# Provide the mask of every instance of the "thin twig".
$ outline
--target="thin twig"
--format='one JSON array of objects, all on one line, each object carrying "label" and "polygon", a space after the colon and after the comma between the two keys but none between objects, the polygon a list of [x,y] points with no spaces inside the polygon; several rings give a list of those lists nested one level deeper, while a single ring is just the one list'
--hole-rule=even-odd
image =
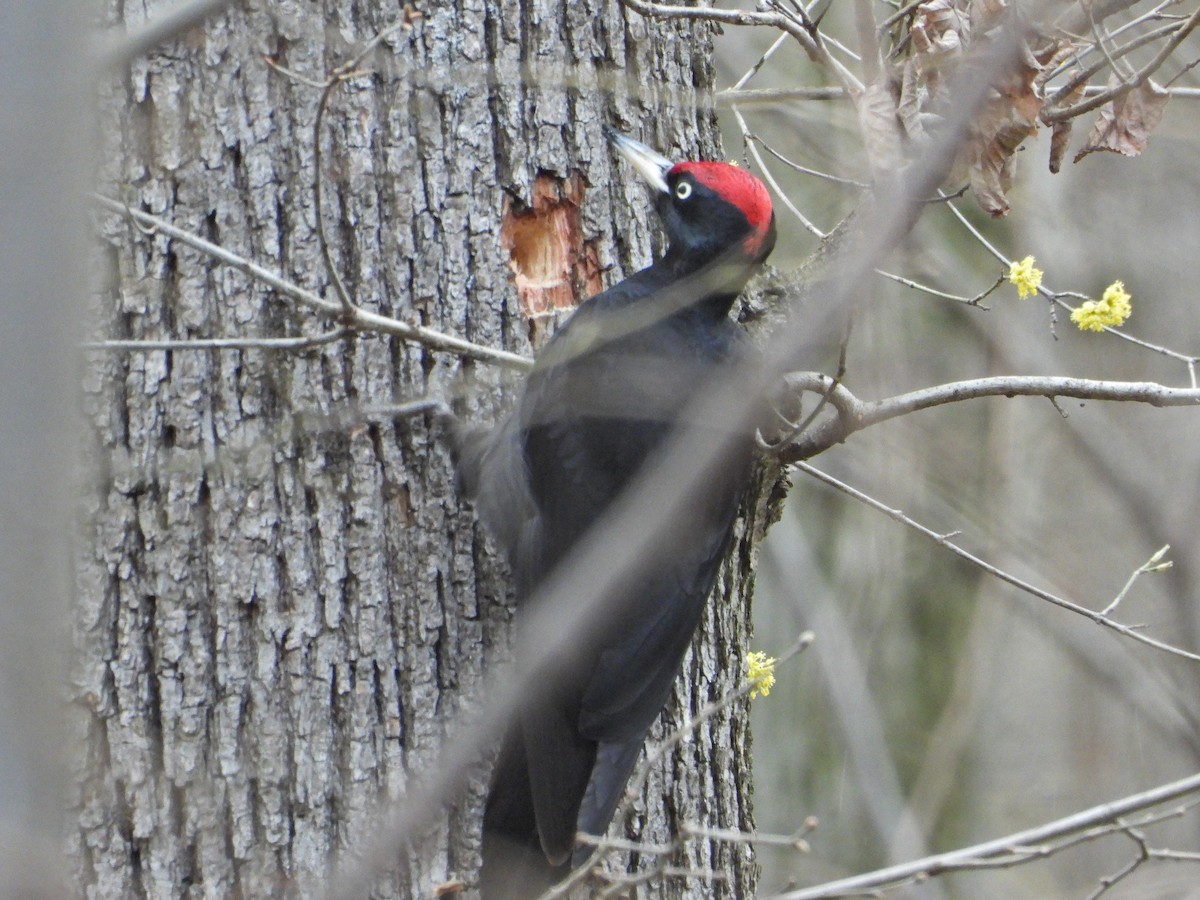
[{"label": "thin twig", "polygon": [[1121,590],[1113,600],[1101,611],[1101,615],[1108,616],[1115,611],[1141,574],[1146,573],[1160,571],[1171,567],[1171,561],[1163,562],[1163,557],[1169,549],[1171,545],[1165,545],[1153,555],[1148,561],[1137,568],[1130,576]]},{"label": "thin twig", "polygon": [[[99,206],[193,248],[294,300],[310,308],[320,317],[329,320],[338,320],[344,315],[341,305],[303,288],[264,268],[203,238],[175,226],[163,219],[135,209],[105,196],[94,194],[89,198]],[[406,322],[356,307],[346,326],[391,335],[440,351],[520,371],[529,370],[533,361],[525,356],[475,343],[419,325]]]},{"label": "thin twig", "polygon": [[[1095,45],[1106,59],[1113,74],[1123,82],[1129,76],[1133,75],[1132,67],[1127,64],[1123,73],[1120,63],[1111,54],[1104,35],[1094,15],[1091,3],[1080,0],[1079,5],[1087,18],[1095,41]],[[1108,34],[1109,41],[1113,36]]]},{"label": "thin twig", "polygon": [[772,900],[808,900],[864,894],[952,871],[980,867],[1015,856],[1017,861],[1049,855],[1051,849],[1040,846],[1049,841],[1190,795],[1200,792],[1200,773],[1109,803],[1105,803],[1060,819],[997,839],[851,877],[776,895]]},{"label": "thin twig", "polygon": [[633,852],[650,856],[668,856],[678,851],[679,847],[676,843],[662,844],[654,844],[621,838],[596,836],[584,833],[579,833],[576,838],[577,843],[587,846],[595,847],[604,851]]},{"label": "thin twig", "polygon": [[795,171],[837,183],[865,190],[872,186],[868,183],[815,170],[795,162],[780,153],[768,144],[758,134],[746,132],[743,138],[748,142],[757,142],[769,153],[777,159]]},{"label": "thin twig", "polygon": [[324,120],[324,114],[334,89],[347,76],[335,74],[325,84],[319,100],[313,126],[313,168],[312,189],[316,232],[322,260],[328,276],[341,302],[345,321],[350,321],[358,305],[351,298],[347,289],[333,260],[325,226],[322,195],[323,177],[322,127]]},{"label": "thin twig", "polygon": [[877,33],[881,39],[883,36],[892,25],[916,11],[917,8],[928,0],[913,0],[905,5],[904,5],[882,21],[877,27]]},{"label": "thin twig", "polygon": [[317,80],[304,75],[279,63],[276,59],[264,55],[263,60],[267,66],[288,79],[315,89],[320,90],[325,88],[326,82]]},{"label": "thin twig", "polygon": [[1002,276],[990,287],[971,298],[942,291],[899,275],[876,268],[876,273],[912,289],[945,299],[953,300],[962,304],[975,307],[988,312],[990,307],[983,305],[981,301],[985,298],[1004,282],[1006,276]]},{"label": "thin twig", "polygon": [[805,838],[816,826],[816,818],[809,817],[802,828],[790,835],[755,832],[745,832],[734,829],[724,829],[707,827],[688,822],[683,823],[678,827],[683,838],[699,838],[719,842],[782,847],[805,853],[810,851],[809,843]]},{"label": "thin twig", "polygon": [[125,204],[99,194],[92,194],[91,198],[96,204],[133,222],[145,234],[160,233],[193,248],[242,273],[253,279],[268,285],[280,293],[304,304],[319,313],[327,315],[338,312],[339,306],[310,291],[301,288],[264,268],[205,239],[175,226],[163,219],[133,208]]},{"label": "thin twig", "polygon": [[95,351],[143,351],[239,350],[252,349],[277,350],[301,350],[334,342],[351,333],[350,329],[339,327],[323,334],[291,337],[168,339],[164,340],[144,339],[117,339],[85,342],[80,345],[81,349]]},{"label": "thin twig", "polygon": [[916,521],[899,510],[888,506],[843,482],[804,462],[795,462],[794,466],[805,473],[926,536],[961,558],[991,575],[1035,597],[1042,599],[1146,645],[1175,656],[1195,662],[1200,662],[1200,655],[1148,636],[1134,627],[1116,621],[1095,610],[1077,604],[1035,586],[987,562],[951,541],[949,535],[938,533]]},{"label": "thin twig", "polygon": [[[789,429],[773,441],[769,443],[764,440],[760,431],[756,431],[756,443],[761,450],[768,453],[777,453],[806,431],[817,419],[820,414],[831,401],[834,394],[844,379],[846,373],[849,343],[853,328],[856,308],[852,305],[846,319],[845,328],[840,343],[838,367],[834,377],[825,380],[827,383],[821,392],[819,401],[810,413],[798,423],[789,422],[783,417]],[[793,390],[798,400],[801,391]],[[839,415],[845,412],[839,407]]]},{"label": "thin twig", "polygon": [[1153,858],[1158,859],[1194,863],[1200,863],[1200,852],[1181,851],[1152,849],[1151,852]]},{"label": "thin twig", "polygon": [[654,866],[648,870],[631,873],[619,873],[601,872],[597,874],[600,879],[609,882],[608,886],[595,894],[596,900],[606,900],[611,897],[627,897],[630,888],[645,884],[657,879],[693,879],[711,883],[723,882],[729,878],[726,874],[708,869],[685,868],[668,865],[659,858]]},{"label": "thin twig", "polygon": [[[813,101],[823,102],[848,99],[849,95],[844,88],[836,86],[817,86],[796,88],[736,89],[731,88],[715,93],[714,99],[718,105],[731,105],[736,104],[747,107],[758,105]],[[1200,99],[1200,87],[1170,87],[1167,92],[1173,99]],[[1105,93],[1110,89],[1102,85],[1086,85],[1083,91],[1083,96],[1091,98]]]},{"label": "thin twig", "polygon": [[760,171],[772,189],[785,205],[797,218],[805,229],[819,238],[824,239],[827,235],[804,215],[793,203],[774,178],[754,143],[749,140],[750,133],[745,119],[735,104],[731,109],[743,134],[743,144],[754,157]]},{"label": "thin twig", "polygon": [[624,5],[646,17],[664,19],[696,19],[716,22],[729,25],[771,27],[783,30],[793,37],[813,60],[827,65],[849,91],[853,94],[862,90],[862,83],[853,72],[829,53],[818,31],[810,31],[794,17],[777,12],[754,12],[705,7],[675,6],[642,0],[622,0]]},{"label": "thin twig", "polygon": [[779,35],[771,45],[749,69],[728,90],[735,93],[740,90],[756,75],[787,39],[788,35],[784,33]]},{"label": "thin twig", "polygon": [[[1075,72],[1047,98],[1046,109],[1050,109],[1070,95],[1082,84],[1088,81],[1105,68],[1108,60],[1101,60]],[[1145,45],[1173,34],[1179,27],[1178,23],[1170,23],[1135,37],[1111,53],[1118,58],[1122,57]],[[1108,92],[1111,88],[1101,85],[1089,85],[1085,90],[1085,96],[1095,97]],[[1049,81],[1054,75],[1049,73],[1042,81]],[[1064,69],[1069,63],[1063,63]]]},{"label": "thin twig", "polygon": [[675,6],[643,0],[621,0],[626,7],[648,18],[667,19],[694,19],[710,21],[731,25],[769,27],[780,29],[792,36],[814,58],[821,53],[811,33],[793,18],[779,13],[757,12],[704,7]]},{"label": "thin twig", "polygon": [[129,65],[132,61],[192,28],[200,26],[209,17],[221,11],[231,4],[232,0],[190,0],[177,4],[167,11],[157,15],[139,28],[118,37],[104,39],[95,52],[95,66],[101,70],[117,69]]},{"label": "thin twig", "polygon": [[333,71],[324,85],[317,109],[313,127],[313,193],[316,230],[320,250],[327,273],[342,304],[344,320],[348,323],[353,321],[357,308],[348,291],[333,260],[326,233],[322,203],[323,165],[321,134],[325,111],[335,89],[345,81],[366,74],[359,68],[363,60],[388,36],[408,24],[408,19],[404,16],[368,40],[354,57]]},{"label": "thin twig", "polygon": [[[1161,0],[1157,5],[1132,18],[1108,32],[1111,40],[1150,21],[1183,20],[1185,16],[1171,16],[1162,13],[1163,9],[1180,4],[1181,0]],[[1087,55],[1096,51],[1095,44],[1088,45],[1076,48],[1074,53],[1045,75],[1042,81],[1046,82],[1061,74],[1073,65],[1079,65]],[[1121,11],[1110,3],[1106,3],[1100,19],[1106,19]],[[1123,0],[1123,7],[1135,6],[1141,0]],[[1085,15],[1077,7],[1075,11],[1081,17]],[[1064,32],[1069,32],[1074,29],[1067,28]],[[1076,23],[1081,27],[1083,22]]]}]

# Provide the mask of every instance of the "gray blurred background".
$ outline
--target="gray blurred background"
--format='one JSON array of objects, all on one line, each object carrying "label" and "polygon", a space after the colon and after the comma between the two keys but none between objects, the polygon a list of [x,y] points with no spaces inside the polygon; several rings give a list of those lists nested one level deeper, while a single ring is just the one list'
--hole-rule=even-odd
[{"label": "gray blurred background", "polygon": [[[791,882],[810,883],[1005,835],[1193,773],[1200,758],[1200,667],[1132,642],[980,572],[926,537],[799,473],[785,513],[763,547],[754,649],[780,652],[803,627],[816,630],[815,646],[782,670],[770,697],[756,699],[753,720],[757,818],[761,831],[791,834],[811,815],[820,820],[807,855],[764,849],[764,895]],[[1118,594],[1131,573],[1168,542],[1173,569],[1139,577],[1116,616],[1193,652],[1200,643],[1199,417],[1195,411],[1088,402],[987,399],[918,413],[862,432],[811,462],[937,532],[962,531],[954,541],[1002,569],[1081,605],[1101,609]],[[1200,101],[1174,98],[1142,158],[1095,154],[1072,166],[1069,160],[1091,127],[1091,116],[1077,123],[1068,161],[1057,177],[1047,172],[1048,134],[1025,142],[1007,219],[991,221],[967,195],[957,205],[1010,259],[1034,255],[1049,287],[1097,296],[1120,279],[1135,299],[1126,332],[1184,355],[1200,354],[1195,288],[1200,279],[1197,147]],[[1007,282],[975,309],[877,278],[861,300],[848,350],[846,385],[864,400],[949,381],[999,374],[1062,375],[1189,386],[1186,364],[1106,334],[1082,333],[1060,312],[1054,326],[1044,298],[1021,300]],[[1032,864],[937,879],[913,895],[981,898],[1086,896],[1137,854],[1128,837],[1110,837]],[[847,101],[791,101],[742,107],[750,130],[789,158],[817,170],[863,181],[869,178],[854,117]],[[934,206],[885,268],[944,291],[972,297],[1006,271],[944,207]],[[769,169],[798,208],[826,232],[854,205],[857,190],[794,172],[767,156]],[[1145,868],[1106,897],[1200,897],[1200,870],[1195,863],[1167,862]],[[765,31],[728,29],[718,45],[724,85],[735,83],[775,38]],[[822,84],[821,74],[786,43],[746,87],[777,88]],[[778,209],[782,241],[771,263],[787,269],[813,249],[817,242],[787,210]],[[1152,845],[1196,850],[1200,824],[1196,814],[1149,831]],[[803,349],[806,367],[835,372],[838,348],[828,338]],[[727,154],[741,159],[743,140],[735,118],[722,106]]]}]

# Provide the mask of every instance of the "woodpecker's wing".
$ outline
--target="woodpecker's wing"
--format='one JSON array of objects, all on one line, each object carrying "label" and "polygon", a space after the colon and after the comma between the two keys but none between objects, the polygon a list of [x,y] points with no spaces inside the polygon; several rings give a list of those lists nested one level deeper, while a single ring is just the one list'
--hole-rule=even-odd
[{"label": "woodpecker's wing", "polygon": [[[637,541],[655,541],[654,562],[638,576],[636,589],[602,599],[608,606],[597,625],[572,643],[568,668],[559,667],[548,676],[557,689],[543,700],[545,708],[525,714],[525,741],[542,844],[551,860],[572,847],[575,829],[604,832],[647,730],[664,705],[703,610],[732,527],[749,460],[749,449],[739,448],[667,535],[636,535]],[[538,570],[526,573],[535,585],[577,545],[584,532],[601,522],[614,499],[664,443],[685,406],[738,340],[730,322],[729,347],[694,349],[687,333],[660,327],[609,344],[598,340],[607,312],[643,289],[627,282],[581,308],[555,339],[549,363],[532,374],[519,410],[530,494],[538,511],[540,554],[523,554]],[[579,782],[585,766],[592,769],[591,777]]]},{"label": "woodpecker's wing", "polygon": [[[592,775],[580,805],[578,817],[578,830],[585,833],[602,836],[607,830],[638,759],[645,740],[645,735],[618,742],[603,742],[598,745]],[[585,844],[575,849],[571,862],[573,867],[582,866],[593,849]]]},{"label": "woodpecker's wing", "polygon": [[454,438],[456,449],[456,467],[461,487],[465,494],[473,499],[479,516],[505,553],[513,573],[518,598],[528,597],[543,569],[540,559],[543,553],[542,520],[530,489],[530,480],[521,439],[518,415],[514,413],[494,429],[459,429]]},{"label": "woodpecker's wing", "polygon": [[603,597],[613,608],[601,616],[601,623],[573,642],[570,660],[575,669],[552,672],[561,689],[537,700],[534,710],[523,715],[524,735],[541,843],[554,863],[573,848],[575,831],[604,834],[648,731],[669,697],[683,657],[695,633],[727,547],[740,497],[732,485],[710,485],[701,504],[695,504],[666,535],[653,535],[655,563],[637,579],[636,587],[624,595]]},{"label": "woodpecker's wing", "polygon": [[600,653],[580,705],[580,732],[599,741],[596,762],[578,817],[578,830],[601,835],[607,828],[630,775],[647,732],[669,698],[682,659],[696,631],[728,544],[740,498],[736,488],[721,492],[720,499],[708,492],[706,500],[723,500],[724,508],[710,503],[706,510],[692,510],[687,519],[693,526],[674,531],[661,554],[672,562],[656,570],[642,602],[628,624],[628,630]]},{"label": "woodpecker's wing", "polygon": [[616,741],[645,733],[667,701],[682,659],[699,624],[729,542],[740,499],[739,491],[729,485],[707,486],[703,505],[693,504],[665,535],[654,535],[656,564],[638,584],[637,596],[629,599],[619,626],[607,633],[581,700],[579,725],[583,734],[599,741]]}]

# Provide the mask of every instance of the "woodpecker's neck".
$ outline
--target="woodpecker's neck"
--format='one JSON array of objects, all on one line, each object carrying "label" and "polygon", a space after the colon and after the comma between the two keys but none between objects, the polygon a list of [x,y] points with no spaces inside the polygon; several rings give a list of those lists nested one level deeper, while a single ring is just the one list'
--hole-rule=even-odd
[{"label": "woodpecker's neck", "polygon": [[682,307],[704,312],[717,317],[726,316],[746,284],[761,266],[761,262],[748,260],[736,248],[716,253],[704,248],[681,248],[672,244],[663,258],[653,265],[672,283],[678,285],[683,295]]}]

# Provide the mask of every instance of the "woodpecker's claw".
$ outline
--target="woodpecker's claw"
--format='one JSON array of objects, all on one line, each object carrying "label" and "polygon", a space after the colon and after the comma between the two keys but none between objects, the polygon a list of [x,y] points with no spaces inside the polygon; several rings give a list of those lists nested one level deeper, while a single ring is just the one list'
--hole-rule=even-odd
[{"label": "woodpecker's claw", "polygon": [[674,165],[674,163],[646,145],[627,136],[606,125],[602,130],[616,151],[632,165],[648,184],[659,192],[668,193],[669,189],[665,177]]}]

